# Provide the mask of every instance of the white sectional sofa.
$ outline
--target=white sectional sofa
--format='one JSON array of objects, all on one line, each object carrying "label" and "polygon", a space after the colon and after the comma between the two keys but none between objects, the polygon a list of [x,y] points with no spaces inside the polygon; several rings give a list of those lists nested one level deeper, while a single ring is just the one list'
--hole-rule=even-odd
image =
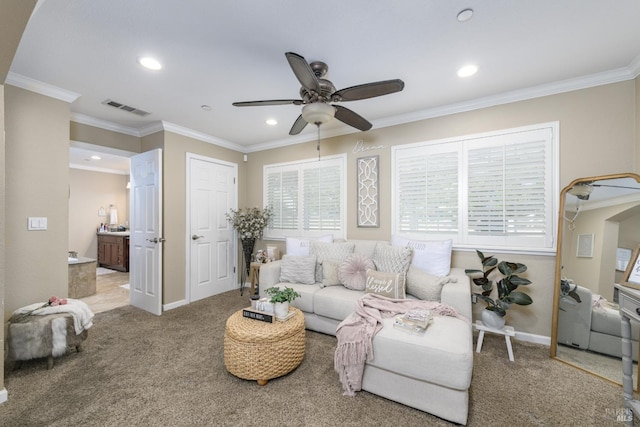
[{"label": "white sectional sofa", "polygon": [[[442,287],[440,301],[455,308],[469,322],[453,317],[435,317],[423,335],[413,335],[392,327],[393,318],[384,319],[382,331],[378,332],[373,341],[373,360],[366,362],[361,389],[460,424],[466,424],[468,415],[469,391],[473,368],[472,319],[470,281],[462,269],[452,268],[448,274],[453,280]],[[281,260],[261,265],[259,280],[260,295],[265,297],[264,290],[273,286],[292,288],[302,295],[291,304],[304,312],[306,329],[336,336],[337,325],[354,311],[355,303],[366,291],[348,289],[344,286],[325,286],[320,282],[309,284],[281,282]],[[371,257],[377,245],[390,245],[385,241],[350,240],[355,244],[354,252]],[[416,298],[408,293],[406,298]]]}]

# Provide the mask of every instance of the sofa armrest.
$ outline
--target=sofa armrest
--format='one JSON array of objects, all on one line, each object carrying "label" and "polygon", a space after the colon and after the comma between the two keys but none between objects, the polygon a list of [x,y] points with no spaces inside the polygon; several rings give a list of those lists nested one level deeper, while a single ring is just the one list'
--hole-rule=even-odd
[{"label": "sofa armrest", "polygon": [[455,277],[458,281],[448,283],[443,286],[441,296],[441,302],[449,305],[453,307],[461,314],[468,318],[471,323],[472,319],[471,294],[471,282],[469,277],[465,274],[463,269],[457,268],[451,268],[450,276]]},{"label": "sofa armrest", "polygon": [[263,292],[266,289],[274,286],[280,283],[281,260],[278,260],[270,262],[261,265],[259,275],[259,295],[262,297],[267,295]]}]

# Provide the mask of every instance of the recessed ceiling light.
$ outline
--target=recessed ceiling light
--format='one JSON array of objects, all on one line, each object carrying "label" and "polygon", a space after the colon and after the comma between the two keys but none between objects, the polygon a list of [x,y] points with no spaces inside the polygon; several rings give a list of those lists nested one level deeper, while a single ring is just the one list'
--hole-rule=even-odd
[{"label": "recessed ceiling light", "polygon": [[138,57],[138,62],[144,67],[151,70],[158,70],[162,69],[162,66],[160,62],[154,58],[150,57]]},{"label": "recessed ceiling light", "polygon": [[469,9],[465,9],[458,13],[457,18],[458,22],[465,22],[472,18],[474,12],[472,9],[468,8]]},{"label": "recessed ceiling light", "polygon": [[204,104],[202,106],[201,104],[201,109],[205,111],[211,111],[212,107],[210,105]]},{"label": "recessed ceiling light", "polygon": [[278,124],[277,120],[273,119],[267,119],[266,122],[267,125],[274,126]]},{"label": "recessed ceiling light", "polygon": [[457,75],[462,78],[471,76],[475,74],[478,70],[478,66],[471,64],[473,65],[468,65],[464,66],[458,70]]},{"label": "recessed ceiling light", "polygon": [[97,155],[93,155],[92,154],[91,159],[96,160],[101,160],[101,157]]}]

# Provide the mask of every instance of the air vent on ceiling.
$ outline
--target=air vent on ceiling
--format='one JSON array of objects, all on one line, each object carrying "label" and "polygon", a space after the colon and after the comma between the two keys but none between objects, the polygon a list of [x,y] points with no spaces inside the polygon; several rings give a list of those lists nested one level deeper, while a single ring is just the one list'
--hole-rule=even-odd
[{"label": "air vent on ceiling", "polygon": [[114,101],[110,99],[108,99],[102,102],[102,103],[113,107],[119,109],[141,116],[146,116],[152,113],[150,113],[143,110],[132,107],[125,104]]}]

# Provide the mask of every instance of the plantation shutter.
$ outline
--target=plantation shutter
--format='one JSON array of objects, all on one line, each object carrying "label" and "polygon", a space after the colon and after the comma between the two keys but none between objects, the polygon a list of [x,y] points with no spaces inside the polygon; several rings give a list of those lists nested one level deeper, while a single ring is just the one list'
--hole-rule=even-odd
[{"label": "plantation shutter", "polygon": [[401,232],[415,233],[452,234],[458,234],[458,174],[459,154],[456,150],[445,152],[433,152],[429,154],[420,154],[408,152],[400,158],[397,164],[398,172],[398,188],[399,214],[398,225]]},{"label": "plantation shutter", "polygon": [[345,213],[346,207],[344,183],[346,154],[317,161],[317,159],[291,163],[265,166],[264,171],[265,186],[264,191],[265,206],[271,206],[274,214],[272,226],[266,230],[265,237],[272,238],[291,236],[318,236],[330,233],[336,238],[344,238],[346,217]]}]

